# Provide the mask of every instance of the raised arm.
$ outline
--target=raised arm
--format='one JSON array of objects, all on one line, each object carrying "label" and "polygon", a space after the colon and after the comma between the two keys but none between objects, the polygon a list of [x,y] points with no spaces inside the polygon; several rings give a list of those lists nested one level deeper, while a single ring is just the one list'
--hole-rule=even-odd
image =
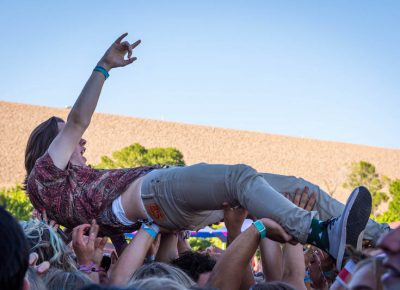
[{"label": "raised arm", "polygon": [[[105,74],[113,68],[126,66],[136,60],[132,55],[132,50],[140,44],[140,39],[131,45],[127,42],[120,42],[127,34],[126,32],[116,40],[106,52],[97,65],[103,72],[97,71],[93,71],[89,79],[86,83],[81,93],[75,103],[69,115],[65,125],[49,147],[48,151],[55,165],[61,169],[65,169],[76,147],[79,143],[85,131],[89,125],[97,104],[105,79]],[[124,59],[126,54],[128,54],[128,58]]]},{"label": "raised arm", "polygon": [[[227,249],[225,253],[217,262],[211,274],[209,281],[209,285],[218,289],[225,290],[238,290],[247,267],[259,244],[260,237],[260,233],[255,226],[251,226],[237,237]],[[264,218],[260,220],[264,225],[266,229],[266,237],[284,242],[291,241],[292,237],[286,233],[282,227],[272,220]]]}]

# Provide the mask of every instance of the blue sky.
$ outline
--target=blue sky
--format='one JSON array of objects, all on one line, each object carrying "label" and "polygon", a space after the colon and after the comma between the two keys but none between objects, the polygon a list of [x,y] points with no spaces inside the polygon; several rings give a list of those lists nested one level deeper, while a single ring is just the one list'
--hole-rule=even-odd
[{"label": "blue sky", "polygon": [[400,148],[400,1],[204,1],[4,1],[0,1],[0,28],[2,39],[0,47],[0,100],[58,107],[72,105],[97,61],[115,38],[125,31],[130,33],[127,40],[142,39],[143,43],[136,51],[138,61],[129,67],[112,71],[103,91],[97,111],[132,116],[263,132],[394,148]]}]

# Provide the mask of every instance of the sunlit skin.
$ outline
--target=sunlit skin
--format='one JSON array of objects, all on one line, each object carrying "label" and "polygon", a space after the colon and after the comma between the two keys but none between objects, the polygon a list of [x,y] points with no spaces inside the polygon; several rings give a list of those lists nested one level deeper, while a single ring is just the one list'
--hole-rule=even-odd
[{"label": "sunlit skin", "polygon": [[400,289],[400,227],[396,228],[398,229],[393,230],[382,237],[378,242],[378,246],[385,252],[386,256],[384,260],[383,264],[387,271],[382,277],[382,281],[385,290],[389,290]]},{"label": "sunlit skin", "polygon": [[[85,139],[81,139],[79,143],[77,144],[73,153],[71,156],[70,161],[71,164],[81,166],[87,166],[86,163],[87,160],[86,159],[83,155],[85,153],[86,149],[85,144],[86,146],[87,141]],[[65,126],[65,123],[63,122],[58,122],[58,129],[60,133]]]}]

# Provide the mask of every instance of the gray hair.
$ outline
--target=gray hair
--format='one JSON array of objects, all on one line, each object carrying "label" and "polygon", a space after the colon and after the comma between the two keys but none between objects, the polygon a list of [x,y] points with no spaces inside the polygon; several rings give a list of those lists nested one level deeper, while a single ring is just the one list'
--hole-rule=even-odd
[{"label": "gray hair", "polygon": [[88,276],[83,273],[79,271],[67,272],[60,269],[51,269],[43,276],[43,280],[46,285],[48,290],[57,290],[61,289],[66,290],[72,290],[79,289],[85,286],[94,283]]},{"label": "gray hair", "polygon": [[133,275],[127,285],[134,286],[131,283],[148,278],[156,277],[161,278],[167,278],[174,281],[187,288],[193,287],[196,283],[184,272],[180,269],[165,263],[156,262],[144,265],[137,270]]},{"label": "gray hair", "polygon": [[135,287],[142,290],[157,290],[161,289],[166,290],[188,290],[189,288],[184,286],[181,284],[175,281],[168,278],[162,277],[155,277],[151,278],[148,278],[140,280],[137,280],[130,284],[131,287]]}]

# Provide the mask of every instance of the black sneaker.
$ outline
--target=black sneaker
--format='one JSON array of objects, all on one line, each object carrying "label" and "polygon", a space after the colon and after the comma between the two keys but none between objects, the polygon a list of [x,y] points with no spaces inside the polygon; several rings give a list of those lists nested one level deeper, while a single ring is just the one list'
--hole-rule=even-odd
[{"label": "black sneaker", "polygon": [[347,201],[345,208],[341,216],[327,221],[327,227],[329,242],[329,254],[336,259],[336,266],[339,271],[341,270],[346,245],[350,245],[356,248],[361,248],[362,237],[371,212],[372,202],[372,198],[370,193],[366,188],[361,186],[354,189]]}]

